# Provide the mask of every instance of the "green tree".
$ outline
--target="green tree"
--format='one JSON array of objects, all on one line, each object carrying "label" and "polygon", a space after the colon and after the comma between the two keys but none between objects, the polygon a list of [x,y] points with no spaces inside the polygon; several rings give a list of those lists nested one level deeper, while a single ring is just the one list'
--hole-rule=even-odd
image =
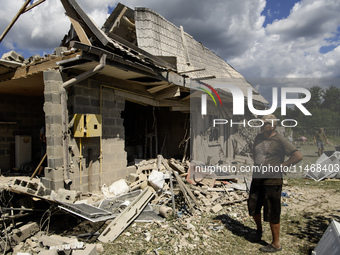
[{"label": "green tree", "polygon": [[322,108],[331,110],[331,111],[335,112],[340,113],[340,100],[339,102],[340,96],[340,88],[336,87],[333,85],[332,85],[324,91],[323,97]]},{"label": "green tree", "polygon": [[[311,98],[308,102],[303,105],[309,110],[316,108],[320,108],[322,104],[324,93],[323,89],[319,86],[318,87],[317,85],[307,89],[309,90],[311,94]],[[303,98],[306,96],[303,94],[299,94],[299,98]],[[295,110],[300,110],[296,107],[295,105]]]}]

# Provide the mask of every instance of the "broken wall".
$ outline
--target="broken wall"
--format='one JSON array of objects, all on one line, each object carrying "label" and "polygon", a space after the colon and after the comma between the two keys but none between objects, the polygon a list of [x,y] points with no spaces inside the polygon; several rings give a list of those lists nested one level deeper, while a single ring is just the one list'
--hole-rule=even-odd
[{"label": "broken wall", "polygon": [[39,136],[40,130],[44,123],[44,114],[42,109],[43,101],[43,97],[15,95],[0,95],[0,170],[5,171],[15,167],[15,135],[28,135],[32,137],[32,158],[38,153],[40,153],[40,143]]},{"label": "broken wall", "polygon": [[[130,173],[127,167],[127,159],[124,140],[125,136],[123,122],[121,114],[125,107],[125,99],[116,95],[114,89],[108,83],[104,83],[93,79],[87,79],[75,85],[68,90],[68,108],[70,137],[69,142],[70,172],[70,176],[72,183],[69,188],[73,190],[80,190],[84,192],[99,190],[100,185],[104,184],[108,185],[117,180],[125,177]],[[63,173],[63,151],[61,111],[61,103],[59,90],[63,82],[72,77],[62,77],[59,71],[51,70],[44,71],[45,93],[45,100],[44,109],[46,116],[46,128],[48,163],[48,168],[45,169],[45,178],[43,178],[43,182],[46,187],[55,190],[60,188],[64,188]],[[87,137],[79,138],[73,136],[73,126],[72,119],[75,114],[101,114],[102,118],[102,139],[99,137]],[[100,161],[100,152],[102,149],[102,157]]]}]

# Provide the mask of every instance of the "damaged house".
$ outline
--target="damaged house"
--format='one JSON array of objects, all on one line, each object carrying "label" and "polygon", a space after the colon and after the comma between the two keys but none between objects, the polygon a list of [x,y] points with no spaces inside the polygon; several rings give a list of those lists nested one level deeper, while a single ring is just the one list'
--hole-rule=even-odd
[{"label": "damaged house", "polygon": [[[42,126],[46,128],[47,164],[42,182],[46,188],[54,190],[62,188],[87,192],[98,191],[103,184],[108,185],[135,172],[134,163],[141,159],[155,158],[160,153],[166,158],[188,159],[201,161],[205,164],[232,161],[247,145],[247,135],[235,128],[227,125],[211,128],[211,116],[217,119],[232,119],[232,96],[229,90],[217,89],[224,106],[214,104],[213,100],[208,100],[208,112],[210,117],[204,118],[201,114],[201,96],[204,92],[198,88],[204,83],[213,87],[219,84],[232,84],[239,87],[246,96],[248,88],[252,88],[254,105],[260,109],[265,109],[267,102],[235,69],[184,31],[184,27],[177,27],[149,8],[137,8],[133,10],[119,3],[101,29],[97,26],[74,0],[61,0],[72,25],[70,30],[54,53],[44,57],[34,56],[26,60],[14,52],[6,53],[0,61],[0,168],[4,172],[10,169],[14,172],[33,172],[40,160],[40,147],[39,132]],[[245,117],[252,118],[251,113],[245,112]]]}]

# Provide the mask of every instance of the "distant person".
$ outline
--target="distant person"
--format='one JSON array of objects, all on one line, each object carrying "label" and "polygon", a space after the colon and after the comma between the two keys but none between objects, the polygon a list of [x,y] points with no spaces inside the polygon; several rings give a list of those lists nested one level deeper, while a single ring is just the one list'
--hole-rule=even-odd
[{"label": "distant person", "polygon": [[[41,142],[41,146],[40,159],[41,160],[43,159],[46,153],[46,133],[45,126],[44,126],[40,129],[40,133],[39,138]],[[38,176],[40,177],[43,176],[42,172],[45,166],[46,168],[47,164],[47,161],[46,156],[43,162],[39,168],[37,175]]]},{"label": "distant person", "polygon": [[328,141],[324,131],[323,128],[319,128],[317,132],[316,132],[314,137],[314,141],[317,146],[318,150],[318,156],[320,157],[322,155],[324,148],[324,142],[325,140],[327,145],[328,143]]}]

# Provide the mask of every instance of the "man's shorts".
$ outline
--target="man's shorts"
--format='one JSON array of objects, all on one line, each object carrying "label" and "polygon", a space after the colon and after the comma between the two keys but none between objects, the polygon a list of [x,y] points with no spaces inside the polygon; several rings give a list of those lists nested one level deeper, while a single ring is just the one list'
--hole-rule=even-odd
[{"label": "man's shorts", "polygon": [[323,151],[324,147],[324,143],[320,141],[317,141],[317,147],[318,149],[322,149]]},{"label": "man's shorts", "polygon": [[251,185],[248,202],[248,210],[250,216],[254,216],[260,214],[263,205],[263,215],[264,221],[275,223],[280,223],[281,205],[281,199],[282,185]]}]

